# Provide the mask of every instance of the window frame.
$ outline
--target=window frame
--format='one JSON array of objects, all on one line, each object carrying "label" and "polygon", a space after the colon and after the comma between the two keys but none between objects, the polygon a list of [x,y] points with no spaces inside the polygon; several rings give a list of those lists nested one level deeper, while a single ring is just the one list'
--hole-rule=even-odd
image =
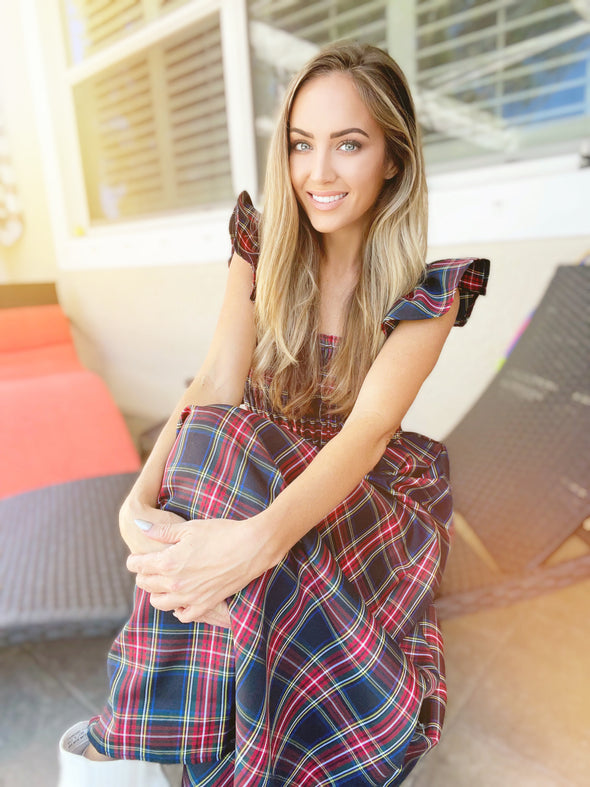
[{"label": "window frame", "polygon": [[[215,263],[226,259],[229,253],[227,226],[231,205],[135,220],[109,226],[90,227],[85,212],[86,198],[71,89],[64,76],[67,70],[66,49],[57,0],[19,0],[18,7],[25,44],[24,56],[34,108],[43,178],[38,188],[45,190],[54,238],[55,254],[60,269],[115,268]],[[431,222],[429,233],[429,246],[515,241],[530,238],[586,237],[588,233],[587,205],[590,201],[590,167],[586,166],[587,150],[575,150],[533,149],[521,163],[484,163],[441,168],[429,167]],[[245,0],[194,0],[205,14],[216,8],[221,9],[224,58],[237,60],[228,70],[226,89],[232,110],[228,115],[234,165],[234,192],[247,188],[255,199],[258,194],[249,41],[250,30]],[[391,7],[403,17],[411,7],[413,0],[399,0]],[[402,66],[408,69],[412,59],[411,46],[405,56],[397,52]],[[491,179],[502,187],[493,192],[482,187]],[[521,207],[530,203],[532,207],[523,216]],[[464,220],[470,209],[474,212],[471,222]],[[183,5],[169,14],[180,14]]]},{"label": "window frame", "polygon": [[58,264],[61,269],[86,269],[158,265],[211,263],[226,258],[229,253],[227,227],[232,204],[185,209],[97,225],[90,221],[73,94],[75,85],[116,62],[180,31],[213,13],[219,12],[233,192],[237,194],[246,188],[254,197],[258,193],[256,149],[246,0],[190,0],[90,56],[81,63],[70,65],[59,3],[42,0],[23,0],[20,6],[25,31],[30,80],[33,93]]}]

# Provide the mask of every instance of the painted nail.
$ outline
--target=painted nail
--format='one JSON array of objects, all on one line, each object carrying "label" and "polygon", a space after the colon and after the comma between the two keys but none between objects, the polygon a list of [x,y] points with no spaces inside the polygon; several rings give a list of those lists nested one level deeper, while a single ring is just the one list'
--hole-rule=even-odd
[{"label": "painted nail", "polygon": [[150,530],[152,527],[152,523],[146,521],[141,519],[134,519],[135,523],[141,530],[146,531]]}]

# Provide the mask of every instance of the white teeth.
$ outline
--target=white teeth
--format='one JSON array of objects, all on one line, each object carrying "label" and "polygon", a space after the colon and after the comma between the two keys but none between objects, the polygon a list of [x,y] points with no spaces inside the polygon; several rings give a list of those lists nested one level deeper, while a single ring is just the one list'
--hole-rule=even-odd
[{"label": "white teeth", "polygon": [[322,203],[331,203],[339,200],[346,196],[345,192],[338,195],[328,196],[324,196],[313,194],[311,194],[313,200]]}]

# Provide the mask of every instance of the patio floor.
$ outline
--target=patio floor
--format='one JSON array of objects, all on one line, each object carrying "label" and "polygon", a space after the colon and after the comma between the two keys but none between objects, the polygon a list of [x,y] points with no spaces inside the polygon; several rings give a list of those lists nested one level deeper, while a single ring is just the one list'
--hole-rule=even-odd
[{"label": "patio floor", "polygon": [[[590,752],[590,625],[590,579],[549,594],[502,609],[482,612],[444,621],[449,695],[448,713],[441,743],[414,771],[405,784],[409,787],[582,787],[589,784]],[[104,703],[106,682],[105,657],[111,637],[52,641],[0,648],[0,787],[54,787],[57,782],[57,741],[64,728],[95,713]]]}]

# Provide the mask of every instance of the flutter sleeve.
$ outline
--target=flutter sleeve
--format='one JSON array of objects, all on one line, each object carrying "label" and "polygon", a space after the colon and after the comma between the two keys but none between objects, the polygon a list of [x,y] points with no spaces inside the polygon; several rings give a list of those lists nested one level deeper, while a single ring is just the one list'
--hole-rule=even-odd
[{"label": "flutter sleeve", "polygon": [[251,265],[253,273],[253,287],[251,299],[255,299],[256,279],[256,270],[259,254],[259,228],[260,214],[254,207],[248,192],[243,191],[239,196],[235,207],[230,218],[229,227],[232,255],[235,253]]},{"label": "flutter sleeve", "polygon": [[452,305],[455,291],[459,289],[460,303],[455,323],[456,327],[465,325],[472,311],[477,297],[485,294],[490,266],[489,260],[481,258],[439,260],[429,264],[422,281],[413,291],[396,302],[386,316],[382,324],[384,331],[388,336],[400,321],[433,318],[445,314]]}]

